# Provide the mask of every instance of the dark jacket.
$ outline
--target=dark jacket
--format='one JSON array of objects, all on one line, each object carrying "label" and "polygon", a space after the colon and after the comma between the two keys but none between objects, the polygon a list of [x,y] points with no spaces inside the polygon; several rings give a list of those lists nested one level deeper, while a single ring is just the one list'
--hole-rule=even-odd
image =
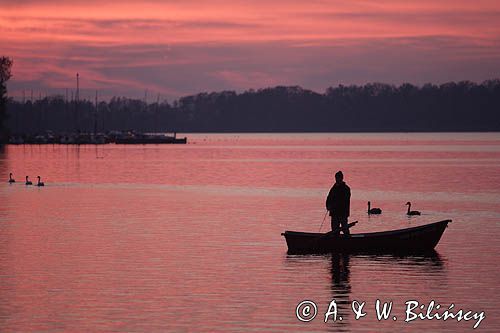
[{"label": "dark jacket", "polygon": [[331,189],[327,197],[326,202],[326,207],[330,212],[330,216],[348,217],[350,214],[350,198],[351,194],[349,186],[346,185],[344,181],[340,183],[335,183]]}]

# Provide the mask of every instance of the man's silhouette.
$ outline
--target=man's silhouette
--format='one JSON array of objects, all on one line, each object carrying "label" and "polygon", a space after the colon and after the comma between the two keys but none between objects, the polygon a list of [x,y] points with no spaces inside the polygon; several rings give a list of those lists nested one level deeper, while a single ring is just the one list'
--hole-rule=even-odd
[{"label": "man's silhouette", "polygon": [[338,171],[335,175],[335,183],[328,194],[326,202],[326,208],[330,213],[332,230],[336,230],[333,235],[338,236],[340,233],[340,227],[342,230],[345,235],[349,235],[348,218],[350,214],[350,198],[351,194],[350,189],[343,180],[343,175],[341,171]]}]

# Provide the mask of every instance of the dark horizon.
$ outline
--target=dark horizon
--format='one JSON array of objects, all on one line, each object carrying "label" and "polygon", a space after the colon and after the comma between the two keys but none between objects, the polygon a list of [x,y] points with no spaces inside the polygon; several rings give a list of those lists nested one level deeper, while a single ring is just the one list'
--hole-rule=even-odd
[{"label": "dark horizon", "polygon": [[55,132],[94,131],[103,132],[115,130],[133,130],[145,132],[203,132],[238,133],[245,132],[409,132],[500,131],[500,122],[497,113],[500,108],[500,78],[478,84],[470,81],[452,82],[440,85],[427,84],[419,87],[411,84],[393,85],[383,83],[330,87],[322,94],[296,86],[280,86],[242,92],[226,91],[197,94],[183,97],[173,102],[148,103],[143,100],[120,97],[114,97],[108,101],[99,101],[96,114],[95,100],[80,99],[77,106],[74,101],[66,101],[64,95],[49,96],[33,102],[29,100],[24,103],[10,100],[7,106],[8,124],[11,134],[31,134],[42,133],[48,130]]},{"label": "dark horizon", "polygon": [[[286,84],[278,84],[270,86],[254,87],[239,89],[235,87],[221,90],[201,91],[195,93],[187,94],[174,98],[168,98],[164,95],[150,91],[146,88],[136,95],[132,94],[120,94],[110,95],[104,92],[108,89],[96,89],[84,87],[80,84],[79,91],[80,101],[95,101],[95,94],[98,93],[99,102],[103,101],[108,102],[112,99],[121,98],[140,101],[146,101],[147,104],[155,104],[159,98],[160,104],[165,103],[173,104],[181,99],[202,94],[213,94],[222,93],[227,91],[234,92],[239,95],[244,93],[253,92],[283,87],[299,87],[300,89],[322,95],[326,94],[328,89],[342,87],[362,87],[370,85],[385,85],[395,87],[400,87],[406,85],[410,85],[417,88],[422,88],[425,86],[435,86],[439,87],[451,84],[467,83],[471,83],[475,85],[482,85],[486,83],[500,81],[500,77],[493,77],[481,80],[467,79],[438,82],[413,83],[408,81],[403,81],[400,83],[394,83],[382,81],[367,81],[361,84],[353,83],[343,83],[333,84],[321,89],[308,88],[298,84],[284,85]],[[9,88],[13,84],[12,77],[7,86],[9,101],[26,102],[30,100],[37,101],[45,98],[60,97],[71,101],[76,93],[76,78],[72,88],[58,88],[34,89],[29,88],[18,90],[14,96]]]}]

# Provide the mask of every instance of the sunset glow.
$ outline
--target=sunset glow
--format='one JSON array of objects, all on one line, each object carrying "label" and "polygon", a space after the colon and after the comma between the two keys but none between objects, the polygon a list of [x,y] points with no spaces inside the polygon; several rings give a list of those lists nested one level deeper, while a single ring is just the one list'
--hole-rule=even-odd
[{"label": "sunset glow", "polygon": [[175,1],[125,1],[120,4],[95,1],[28,1],[0,2],[0,53],[14,58],[13,78],[9,85],[10,94],[19,98],[23,90],[46,94],[63,93],[66,88],[73,89],[75,73],[81,73],[83,93],[99,89],[104,96],[123,95],[143,98],[145,90],[170,99],[188,94],[225,89],[240,90],[278,85],[298,85],[318,91],[337,84],[359,84],[375,81],[393,83],[411,82],[417,84],[465,80],[480,81],[500,76],[500,3],[496,1],[280,1],[205,1],[197,0]]}]

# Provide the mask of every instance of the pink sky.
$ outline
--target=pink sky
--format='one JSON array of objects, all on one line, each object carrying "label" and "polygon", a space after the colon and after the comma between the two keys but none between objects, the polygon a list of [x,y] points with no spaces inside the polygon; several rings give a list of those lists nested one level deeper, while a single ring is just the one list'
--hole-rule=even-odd
[{"label": "pink sky", "polygon": [[480,81],[500,76],[500,1],[348,1],[242,0],[124,1],[120,3],[100,1],[0,1],[0,54],[14,58],[13,78],[9,85],[10,95],[21,96],[24,89],[28,96],[32,88],[35,94],[65,93],[65,88],[74,89],[76,72],[80,72],[83,97],[92,95],[97,88],[103,96],[122,95],[142,98],[146,89],[149,95],[172,99],[184,95],[207,91],[256,89],[276,85],[298,85],[321,92],[331,85],[344,84],[361,84],[374,81],[398,84],[405,82],[418,84],[465,80]]}]

